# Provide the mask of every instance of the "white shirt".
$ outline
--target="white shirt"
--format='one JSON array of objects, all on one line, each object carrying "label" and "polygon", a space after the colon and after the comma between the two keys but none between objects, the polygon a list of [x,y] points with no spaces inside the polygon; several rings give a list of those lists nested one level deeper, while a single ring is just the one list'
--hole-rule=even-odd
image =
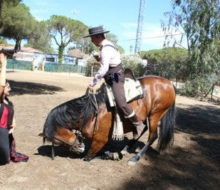
[{"label": "white shirt", "polygon": [[[112,47],[111,46],[116,46],[113,43],[105,39],[102,42],[101,47],[100,58],[101,66],[98,71],[90,85],[93,86],[95,86],[100,79],[103,78],[108,71],[109,69],[109,67],[115,67],[119,65],[121,63],[120,54],[118,50]],[[106,46],[109,45],[111,45],[110,46]]]}]

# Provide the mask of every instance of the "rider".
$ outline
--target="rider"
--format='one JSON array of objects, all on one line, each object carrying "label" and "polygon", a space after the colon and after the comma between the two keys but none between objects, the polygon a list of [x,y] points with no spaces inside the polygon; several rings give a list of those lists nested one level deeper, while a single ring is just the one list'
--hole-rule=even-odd
[{"label": "rider", "polygon": [[100,66],[101,66],[97,73],[94,77],[92,83],[87,87],[91,90],[93,90],[93,88],[97,83],[100,79],[104,77],[106,83],[107,83],[111,86],[115,99],[117,106],[124,116],[126,118],[131,122],[134,128],[133,132],[133,136],[135,140],[139,138],[144,130],[145,126],[141,120],[139,120],[137,116],[133,110],[127,103],[125,98],[124,85],[124,81],[125,81],[121,63],[120,54],[117,47],[111,42],[106,39],[105,38],[105,33],[107,33],[110,31],[105,31],[102,26],[97,26],[99,27],[95,27],[89,28],[89,35],[85,36],[86,37],[91,37],[91,41],[100,49],[100,56],[96,55],[94,56],[96,60],[100,62]]}]

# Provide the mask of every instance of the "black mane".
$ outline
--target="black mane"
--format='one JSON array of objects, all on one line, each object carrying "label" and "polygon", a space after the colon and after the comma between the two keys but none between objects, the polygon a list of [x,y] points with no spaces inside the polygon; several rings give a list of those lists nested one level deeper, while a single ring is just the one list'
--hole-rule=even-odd
[{"label": "black mane", "polygon": [[[95,103],[94,98],[91,94],[87,93],[85,95],[75,99],[73,99],[62,104],[52,109],[48,115],[44,125],[44,129],[43,131],[46,136],[48,139],[52,139],[54,136],[54,131],[55,131],[57,127],[63,127],[71,130],[78,126],[80,121],[81,127],[80,125],[81,130],[86,124],[91,117],[95,114],[96,110],[94,103]],[[97,104],[103,103],[107,105],[108,105],[107,96],[106,89],[105,91],[104,85],[102,85],[95,96],[96,98]]]}]

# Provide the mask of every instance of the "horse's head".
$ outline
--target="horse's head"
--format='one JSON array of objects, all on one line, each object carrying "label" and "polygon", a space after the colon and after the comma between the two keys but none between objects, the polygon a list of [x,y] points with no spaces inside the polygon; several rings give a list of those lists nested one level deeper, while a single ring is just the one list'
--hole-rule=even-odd
[{"label": "horse's head", "polygon": [[79,154],[84,152],[85,150],[85,145],[83,141],[83,138],[80,133],[73,133],[75,136],[75,140],[72,145],[67,145],[69,146],[69,150],[75,153]]},{"label": "horse's head", "polygon": [[79,154],[84,152],[85,150],[85,145],[83,141],[83,136],[82,138],[81,133],[77,132],[75,133],[68,129],[62,127],[58,127],[54,133],[53,137],[52,138],[48,138],[44,133],[40,134],[40,136],[42,136],[47,139],[51,141],[55,144],[69,148],[69,150],[75,153],[77,153]]}]

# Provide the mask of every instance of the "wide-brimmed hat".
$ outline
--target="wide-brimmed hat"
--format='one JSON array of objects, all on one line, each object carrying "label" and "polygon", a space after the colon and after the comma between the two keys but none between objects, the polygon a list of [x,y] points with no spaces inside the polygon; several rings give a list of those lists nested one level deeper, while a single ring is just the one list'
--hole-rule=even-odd
[{"label": "wide-brimmed hat", "polygon": [[103,28],[103,26],[99,26],[97,27],[93,27],[89,28],[88,32],[89,30],[89,35],[85,36],[84,37],[84,38],[96,35],[101,34],[107,33],[110,31],[105,31]]}]

